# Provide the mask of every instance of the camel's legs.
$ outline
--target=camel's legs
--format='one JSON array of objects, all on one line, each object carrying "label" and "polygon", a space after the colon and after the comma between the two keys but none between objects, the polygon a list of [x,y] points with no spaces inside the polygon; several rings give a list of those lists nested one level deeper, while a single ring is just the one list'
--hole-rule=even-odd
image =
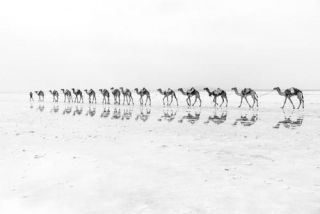
[{"label": "camel's legs", "polygon": [[[255,95],[252,95],[253,102],[252,107],[253,108],[256,102],[256,100]],[[257,106],[258,108],[258,105]]]},{"label": "camel's legs", "polygon": [[304,108],[304,101],[303,96],[300,92],[297,96],[299,100],[300,103],[299,104],[298,110],[302,104],[302,108]]},{"label": "camel's legs", "polygon": [[164,99],[165,101],[166,96],[164,96],[163,99],[163,107],[165,104]]},{"label": "camel's legs", "polygon": [[171,100],[170,105],[170,107],[173,101],[173,98],[175,98],[177,106],[178,106],[178,102],[177,98],[175,94],[172,94],[171,96]]},{"label": "camel's legs", "polygon": [[291,97],[288,97],[288,98],[291,103],[293,107],[294,110],[295,108],[293,101],[292,103]]},{"label": "camel's legs", "polygon": [[175,94],[174,93],[174,97],[176,101],[177,107],[179,105],[178,102],[178,100]]},{"label": "camel's legs", "polygon": [[197,101],[197,97],[195,97],[194,103],[191,105],[194,106]]},{"label": "camel's legs", "polygon": [[245,99],[250,108],[251,108],[251,106],[247,99],[246,95],[245,98]]},{"label": "camel's legs", "polygon": [[214,100],[215,108],[217,105],[217,97],[215,95]]},{"label": "camel's legs", "polygon": [[148,100],[149,100],[149,104],[151,107],[151,100],[150,96],[147,96],[145,105],[147,105]]},{"label": "camel's legs", "polygon": [[225,101],[224,97],[222,95],[221,99],[222,97],[222,103],[220,104],[220,108],[222,106]]},{"label": "camel's legs", "polygon": [[242,107],[243,99],[245,97],[241,96],[241,101],[239,107],[240,109],[241,105]]},{"label": "camel's legs", "polygon": [[190,106],[189,100],[189,96],[186,100],[187,105]]},{"label": "camel's legs", "polygon": [[288,97],[285,97],[285,98],[282,108],[281,106],[282,110],[284,108],[287,101]]}]

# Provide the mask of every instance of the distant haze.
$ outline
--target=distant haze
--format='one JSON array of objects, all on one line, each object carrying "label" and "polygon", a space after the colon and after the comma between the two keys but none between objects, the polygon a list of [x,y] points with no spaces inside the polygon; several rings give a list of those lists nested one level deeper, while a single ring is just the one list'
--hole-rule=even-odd
[{"label": "distant haze", "polygon": [[18,91],[57,88],[96,88],[116,86],[157,88],[199,86],[204,86],[229,88],[233,86],[260,88],[271,88],[277,85],[284,87],[295,86],[304,89],[320,89],[320,1],[314,0],[303,1],[299,0],[270,0],[266,1],[248,0],[196,0],[192,1],[184,0],[112,0],[57,0],[53,1],[33,0],[8,0],[0,2],[0,91]]}]

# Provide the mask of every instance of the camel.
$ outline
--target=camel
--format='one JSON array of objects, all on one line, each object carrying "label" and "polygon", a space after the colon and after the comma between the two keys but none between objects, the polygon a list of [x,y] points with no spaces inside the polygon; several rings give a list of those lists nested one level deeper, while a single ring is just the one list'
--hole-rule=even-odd
[{"label": "camel", "polygon": [[204,90],[208,92],[209,96],[214,96],[213,101],[216,107],[218,105],[216,99],[217,101],[217,97],[221,96],[222,100],[222,104],[221,102],[220,107],[222,106],[226,99],[226,108],[228,105],[227,93],[223,90],[219,88],[217,88],[217,89],[210,92],[209,88],[204,88]]},{"label": "camel", "polygon": [[145,88],[144,88],[139,91],[139,90],[140,89],[136,88],[134,89],[137,94],[140,95],[140,105],[143,105],[143,97],[146,96],[146,100],[145,104],[146,106],[149,99],[149,104],[151,107],[151,103],[150,92]]},{"label": "camel", "polygon": [[180,91],[182,94],[187,96],[186,103],[187,101],[188,106],[191,106],[191,98],[193,96],[195,96],[195,100],[193,104],[192,105],[193,107],[197,101],[198,99],[200,103],[199,106],[200,107],[201,107],[201,103],[202,103],[200,96],[200,94],[196,89],[192,87],[192,88],[185,92],[182,88],[179,88],[178,91]]},{"label": "camel", "polygon": [[[161,91],[163,90],[159,88],[159,89],[156,90],[161,94],[164,95],[163,100],[163,105],[165,105],[165,102],[164,101],[166,97],[167,101],[167,106],[170,106],[172,104],[173,100],[173,98],[175,98],[177,106],[178,106],[178,100],[175,93],[172,89],[168,88],[168,90],[166,91]],[[169,100],[169,96],[171,96],[171,101],[169,105],[169,103],[168,98]]]},{"label": "camel", "polygon": [[120,87],[120,90],[123,95],[123,106],[124,104],[126,99],[127,104],[130,105],[132,101],[132,105],[134,105],[134,101],[133,100],[131,91],[129,89],[125,89],[122,87]]},{"label": "camel", "polygon": [[77,89],[76,91],[73,87],[72,90],[72,91],[75,96],[74,102],[78,102],[76,103],[82,102],[83,104],[83,95],[81,91],[82,90]]},{"label": "camel", "polygon": [[284,103],[282,107],[280,108],[284,108],[288,98],[293,107],[294,110],[295,108],[295,107],[291,99],[292,96],[297,96],[299,103],[298,110],[302,104],[302,108],[304,108],[304,96],[302,91],[298,89],[293,87],[285,90],[283,93],[279,87],[276,87],[272,90],[276,90],[279,94],[280,95],[285,97]]},{"label": "camel", "polygon": [[119,89],[116,89],[112,87],[111,89],[110,89],[114,97],[114,104],[119,104],[119,106],[121,102],[120,97],[121,93]]},{"label": "camel", "polygon": [[[242,105],[243,101],[244,98],[251,109],[252,108],[253,108],[255,103],[257,103],[257,107],[259,106],[258,101],[258,96],[257,94],[253,89],[249,88],[245,88],[239,92],[238,93],[238,89],[235,87],[230,90],[233,90],[236,94],[237,95],[241,97],[241,101],[239,107],[239,109]],[[251,106],[247,99],[247,96],[251,96],[253,100],[253,105]]]},{"label": "camel", "polygon": [[94,90],[92,89],[88,90],[86,89],[84,90],[87,95],[88,95],[89,103],[91,103],[95,102],[96,104],[96,94]]},{"label": "camel", "polygon": [[33,97],[33,93],[31,92],[29,92],[29,97],[30,103],[32,101],[33,102],[34,101]]},{"label": "camel", "polygon": [[35,91],[35,92],[38,96],[39,97],[39,101],[44,101],[44,92],[40,90],[41,91]]},{"label": "camel", "polygon": [[66,102],[67,98],[69,103],[72,102],[73,102],[72,97],[71,91],[67,89],[61,89],[61,90],[64,95],[64,102]]},{"label": "camel", "polygon": [[[106,89],[99,89],[99,90],[103,97],[103,101],[101,102],[104,104],[108,104],[106,103],[110,104],[109,99],[110,95],[108,90]],[[107,97],[108,101],[107,103],[106,99]]]},{"label": "camel", "polygon": [[51,91],[53,90],[49,90],[50,93],[53,97],[53,102],[58,102],[59,98],[59,94],[58,91],[55,90]]}]

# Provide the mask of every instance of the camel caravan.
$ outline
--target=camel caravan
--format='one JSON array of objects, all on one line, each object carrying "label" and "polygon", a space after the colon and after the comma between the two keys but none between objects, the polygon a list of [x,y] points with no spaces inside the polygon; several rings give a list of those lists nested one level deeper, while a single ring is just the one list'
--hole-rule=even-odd
[{"label": "camel caravan", "polygon": [[[106,89],[99,89],[99,91],[103,97],[102,104],[110,104],[110,96],[112,95],[114,100],[113,105],[121,105],[121,99],[122,101],[122,105],[134,105],[133,94],[130,89],[121,87],[117,88],[112,87],[110,90]],[[91,89],[82,90],[73,88],[71,90],[67,89],[59,89],[64,97],[64,102],[73,103],[84,103],[83,94],[87,95],[89,103],[97,103],[96,94],[95,90]],[[230,90],[240,97],[240,105],[237,107],[241,108],[244,100],[250,108],[259,107],[259,98],[257,92],[250,88],[239,89],[235,87]],[[304,96],[302,91],[293,87],[282,91],[278,86],[272,89],[277,92],[280,96],[284,96],[284,102],[281,108],[284,108],[288,99],[290,102],[294,110],[296,108],[291,98],[295,96],[298,98],[299,102],[298,110],[302,106],[304,109]],[[213,98],[213,103],[215,107],[222,107],[223,105],[228,108],[228,99],[226,91],[219,88],[211,91],[207,87],[202,90],[207,92],[208,96]],[[194,106],[197,104],[201,108],[202,103],[200,92],[193,87],[185,91],[182,87],[176,90],[186,97],[186,102],[187,106]],[[155,90],[163,96],[162,102],[164,106],[171,106],[173,102],[176,106],[180,106],[178,100],[175,90],[168,88],[166,91],[160,88]],[[134,91],[139,97],[139,104],[142,106],[151,105],[151,96],[149,91],[145,88],[139,89],[135,87]],[[30,101],[34,101],[33,94],[37,94],[39,102],[43,102],[45,94],[42,90],[29,92]],[[56,90],[49,90],[53,102],[59,102],[59,92]],[[219,105],[216,98],[221,97],[221,102]],[[252,104],[249,103],[248,97],[252,99]],[[190,101],[194,96],[194,102]]]}]

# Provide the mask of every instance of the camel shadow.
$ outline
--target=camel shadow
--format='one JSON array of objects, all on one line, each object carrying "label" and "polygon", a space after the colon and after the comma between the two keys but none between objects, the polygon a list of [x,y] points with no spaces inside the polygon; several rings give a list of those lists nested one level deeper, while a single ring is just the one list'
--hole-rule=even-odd
[{"label": "camel shadow", "polygon": [[219,125],[225,123],[227,119],[227,111],[223,111],[219,113],[218,113],[217,109],[216,112],[215,110],[213,116],[209,116],[207,120],[207,121],[204,122],[204,124],[215,123],[213,124]]},{"label": "camel shadow", "polygon": [[158,120],[159,122],[163,121],[172,122],[175,118],[177,113],[177,109],[173,108],[164,108],[163,111],[163,113]]},{"label": "camel shadow", "polygon": [[94,117],[96,114],[96,107],[93,107],[89,106],[87,113],[86,111],[86,116],[89,116]]},{"label": "camel shadow", "polygon": [[77,116],[78,114],[78,116],[82,115],[83,111],[83,107],[80,107],[76,106],[74,112],[73,111],[73,116]]},{"label": "camel shadow", "polygon": [[37,109],[41,112],[43,112],[45,110],[45,106],[43,104],[39,104]]},{"label": "camel shadow", "polygon": [[151,108],[147,107],[143,108],[144,107],[140,108],[140,113],[137,114],[135,120],[137,121],[142,120],[140,121],[146,122],[149,118],[151,114]]},{"label": "camel shadow", "polygon": [[200,118],[201,112],[196,110],[193,111],[189,110],[188,110],[186,115],[182,116],[181,119],[178,120],[179,123],[184,123],[182,122],[186,121],[191,124],[195,124]]},{"label": "camel shadow", "polygon": [[304,117],[305,116],[298,111],[299,112],[297,112],[293,110],[294,111],[290,111],[292,112],[288,114],[287,112],[283,111],[283,113],[284,119],[277,122],[275,126],[273,126],[273,128],[278,129],[282,126],[285,128],[290,129],[295,129],[301,127],[303,123]]},{"label": "camel shadow", "polygon": [[53,105],[53,106],[50,111],[52,113],[58,113],[59,111],[59,105]]},{"label": "camel shadow", "polygon": [[111,118],[112,120],[116,120],[121,119],[121,109],[117,107],[115,107],[113,111],[113,113]]},{"label": "camel shadow", "polygon": [[65,115],[73,113],[72,112],[72,107],[70,106],[65,106],[63,111],[62,114]]},{"label": "camel shadow", "polygon": [[133,114],[133,109],[131,108],[124,108],[122,112],[122,115],[121,120],[130,120],[132,118]]},{"label": "camel shadow", "polygon": [[104,107],[104,108],[100,116],[102,118],[108,118],[111,112],[109,108],[110,107]]},{"label": "camel shadow", "polygon": [[247,127],[249,127],[255,124],[258,120],[258,111],[249,111],[246,113],[242,113],[240,117],[241,118],[236,119],[234,123],[233,122],[233,126],[236,126],[241,125]]}]

